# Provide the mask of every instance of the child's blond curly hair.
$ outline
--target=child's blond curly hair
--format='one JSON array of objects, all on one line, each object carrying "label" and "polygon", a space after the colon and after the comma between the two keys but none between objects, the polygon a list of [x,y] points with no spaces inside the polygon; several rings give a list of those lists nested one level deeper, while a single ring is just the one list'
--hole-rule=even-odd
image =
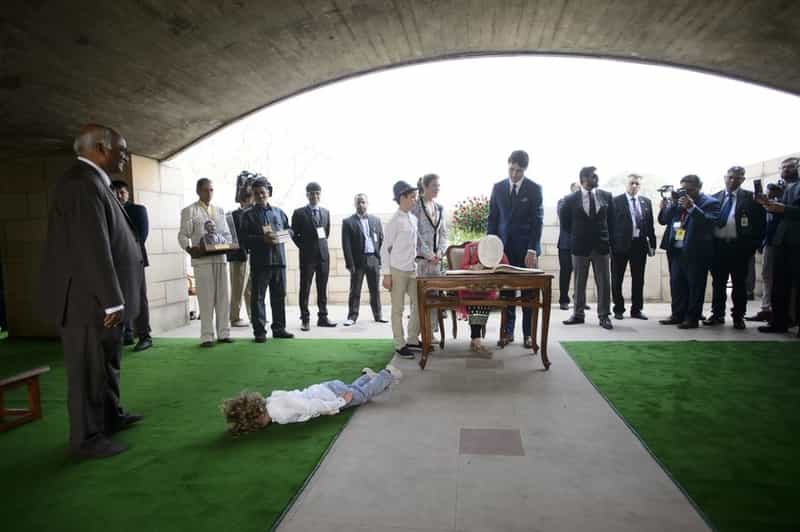
[{"label": "child's blond curly hair", "polygon": [[266,407],[266,402],[263,396],[256,392],[249,392],[245,390],[235,397],[223,400],[220,406],[220,410],[226,418],[228,429],[233,435],[238,435],[258,430],[264,426],[259,420],[268,414]]}]

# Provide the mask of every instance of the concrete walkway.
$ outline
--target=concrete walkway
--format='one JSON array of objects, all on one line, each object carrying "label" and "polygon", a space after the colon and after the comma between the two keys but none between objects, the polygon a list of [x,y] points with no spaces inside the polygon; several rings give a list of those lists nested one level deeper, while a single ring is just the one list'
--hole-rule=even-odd
[{"label": "concrete walkway", "polygon": [[[696,510],[560,347],[563,340],[775,340],[750,328],[737,332],[729,325],[686,332],[656,324],[669,313],[667,305],[648,305],[645,310],[651,319],[614,321],[614,331],[601,330],[592,311],[587,312],[588,325],[567,327],[560,323],[570,313],[558,310],[552,312],[550,355],[553,365],[549,372],[543,372],[540,358],[526,353],[518,343],[496,352],[492,360],[477,359],[468,352],[468,327],[460,323],[458,341],[448,337],[445,352],[434,352],[425,371],[420,371],[415,361],[394,361],[405,373],[405,380],[372,403],[358,410],[278,529],[285,532],[305,531],[594,531],[633,532],[679,530],[683,532],[709,530]],[[350,328],[312,329],[309,337],[388,337],[390,327],[369,321]],[[487,331],[487,343],[497,338],[498,319],[494,316]],[[196,323],[171,335],[200,336]],[[332,318],[344,315],[344,308],[331,309]],[[250,336],[250,330],[237,329],[237,334]],[[794,335],[781,335],[779,339],[792,341]],[[287,316],[297,316],[296,309],[289,309]],[[366,308],[361,316],[371,316]]]}]

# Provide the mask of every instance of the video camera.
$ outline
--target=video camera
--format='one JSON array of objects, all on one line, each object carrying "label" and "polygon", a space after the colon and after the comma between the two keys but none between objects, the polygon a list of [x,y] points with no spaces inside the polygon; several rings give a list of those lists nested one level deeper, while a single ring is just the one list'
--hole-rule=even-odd
[{"label": "video camera", "polygon": [[662,199],[669,199],[676,203],[681,197],[687,196],[687,192],[685,188],[680,188],[676,189],[671,185],[664,185],[657,189]]}]

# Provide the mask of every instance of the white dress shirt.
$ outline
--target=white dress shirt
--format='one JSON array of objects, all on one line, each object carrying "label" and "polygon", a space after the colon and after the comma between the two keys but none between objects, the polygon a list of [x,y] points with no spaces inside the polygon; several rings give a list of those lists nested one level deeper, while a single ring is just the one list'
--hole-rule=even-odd
[{"label": "white dress shirt", "polygon": [[[721,227],[714,227],[714,237],[725,240],[734,240],[737,236],[735,218],[735,213],[736,209],[738,188],[729,194],[732,194],[730,201],[732,202],[728,216],[725,225]],[[722,199],[720,210],[725,206],[725,202],[728,201],[728,192],[726,188],[725,193]]]},{"label": "white dress shirt", "polygon": [[[103,179],[107,187],[110,187],[111,181],[109,177],[105,171],[90,160],[84,157],[78,156],[77,159],[89,165],[95,169]],[[109,315],[124,309],[124,305],[120,305],[118,306],[112,307],[104,309],[106,315]]]},{"label": "white dress shirt", "polygon": [[364,250],[363,250],[365,254],[372,254],[375,252],[374,243],[372,237],[371,231],[370,231],[368,215],[365,214],[364,216],[358,216],[364,238]]},{"label": "white dress shirt", "polygon": [[597,188],[592,189],[591,192],[586,190],[585,188],[581,187],[582,199],[583,208],[587,215],[591,216],[590,211],[590,203],[589,194],[591,193],[594,198],[596,212],[598,208]]},{"label": "white dress shirt", "polygon": [[266,400],[267,411],[272,421],[281,424],[303,422],[321,415],[335,415],[347,404],[344,398],[338,396],[329,388],[319,383],[302,390],[284,391],[274,391]]},{"label": "white dress shirt", "polygon": [[390,274],[392,268],[410,273],[416,270],[417,241],[418,229],[418,219],[412,214],[398,209],[384,228],[384,240],[381,252],[382,269],[384,274]]},{"label": "white dress shirt", "polygon": [[629,213],[631,218],[633,231],[632,236],[634,238],[639,238],[640,234],[640,228],[637,228],[636,223],[636,218],[633,203],[635,201],[638,207],[639,212],[642,217],[643,222],[643,217],[642,204],[638,196],[632,196],[626,192],[625,196],[626,195]]}]

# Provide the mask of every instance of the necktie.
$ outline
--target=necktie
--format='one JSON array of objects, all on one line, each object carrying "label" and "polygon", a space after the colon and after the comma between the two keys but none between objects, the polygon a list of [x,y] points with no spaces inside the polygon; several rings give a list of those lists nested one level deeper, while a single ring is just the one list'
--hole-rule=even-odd
[{"label": "necktie", "polygon": [[312,209],[312,215],[315,226],[319,226],[319,221],[320,223],[319,216],[319,210],[317,209]]},{"label": "necktie", "polygon": [[513,184],[512,187],[511,197],[512,199],[513,200],[517,198],[517,184]]},{"label": "necktie", "polygon": [[590,213],[590,217],[595,217],[597,213],[596,210],[596,206],[594,196],[591,191],[589,191]]},{"label": "necktie", "polygon": [[731,193],[728,193],[725,201],[720,213],[717,223],[718,227],[724,227],[727,223],[727,221],[731,211],[733,201],[733,197]]},{"label": "necktie", "polygon": [[635,225],[636,229],[640,229],[642,222],[642,215],[635,197],[632,197],[631,200],[633,207],[634,213]]}]

